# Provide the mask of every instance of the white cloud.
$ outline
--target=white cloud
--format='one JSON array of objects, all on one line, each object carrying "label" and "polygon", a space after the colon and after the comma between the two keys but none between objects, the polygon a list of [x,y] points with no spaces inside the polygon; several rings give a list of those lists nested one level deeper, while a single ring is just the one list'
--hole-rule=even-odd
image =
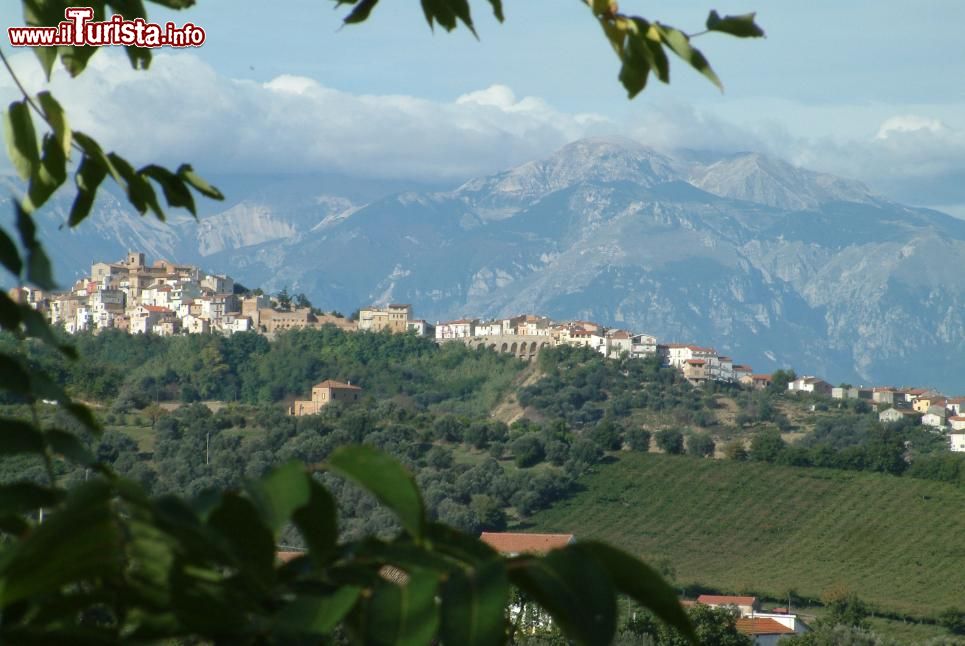
[{"label": "white cloud", "polygon": [[[567,113],[536,97],[518,96],[507,85],[492,85],[442,102],[404,95],[355,94],[334,89],[305,76],[281,75],[265,83],[225,78],[196,56],[185,53],[158,53],[149,72],[133,71],[121,51],[100,51],[92,60],[89,70],[74,80],[58,69],[51,89],[67,108],[74,127],[90,133],[137,164],[156,160],[170,165],[190,160],[204,174],[232,173],[341,172],[356,175],[431,180],[459,180],[497,171],[547,154],[569,142],[585,136],[624,135],[660,149],[686,148],[724,152],[756,151],[780,157],[798,165],[863,181],[880,193],[908,203],[965,210],[965,105],[807,105],[763,98],[728,101],[701,108],[664,100],[636,101],[622,120],[591,113]],[[12,61],[32,93],[43,88],[42,74],[31,53],[19,53]],[[18,93],[8,77],[0,73],[0,102],[12,100]]]},{"label": "white cloud", "polygon": [[940,120],[914,115],[900,115],[888,119],[882,123],[875,137],[878,140],[884,140],[895,134],[923,131],[934,133],[938,133],[947,128]]},{"label": "white cloud", "polygon": [[[463,178],[504,168],[544,155],[576,138],[608,131],[613,126],[601,115],[562,113],[536,97],[517,98],[509,87],[496,85],[443,103],[402,95],[356,95],[329,88],[310,78],[283,74],[264,84],[221,77],[209,66],[191,54],[157,54],[148,73],[133,71],[121,52],[101,51],[94,57],[88,70],[75,80],[58,71],[51,90],[68,109],[74,126],[97,137],[106,146],[128,156],[135,163],[158,160],[171,164],[189,160],[205,172],[304,172],[335,171],[372,176],[430,179]],[[17,69],[32,92],[42,88],[41,72],[28,53],[17,56]],[[0,98],[13,99],[16,93],[11,84],[0,80]]]}]

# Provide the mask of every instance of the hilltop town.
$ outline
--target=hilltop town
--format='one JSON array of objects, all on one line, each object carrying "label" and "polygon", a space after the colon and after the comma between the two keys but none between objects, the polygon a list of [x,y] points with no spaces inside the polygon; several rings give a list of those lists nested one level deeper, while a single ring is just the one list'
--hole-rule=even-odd
[{"label": "hilltop town", "polygon": [[[677,370],[694,386],[710,382],[737,383],[752,389],[771,388],[772,374],[760,374],[711,348],[691,343],[659,342],[656,336],[579,320],[555,321],[545,316],[530,314],[488,320],[469,318],[433,323],[414,317],[411,304],[393,304],[361,307],[351,318],[318,310],[304,299],[293,299],[285,293],[270,297],[259,290],[248,291],[228,276],[208,273],[196,266],[157,260],[148,266],[144,253],[132,252],[119,262],[93,262],[90,275],[76,281],[67,292],[46,292],[25,286],[11,290],[11,298],[43,313],[51,323],[70,333],[116,329],[132,334],[164,335],[254,332],[272,337],[282,331],[333,325],[347,332],[361,331],[407,333],[434,338],[439,343],[460,342],[531,360],[544,348],[564,345],[588,348],[610,359],[659,357],[662,364]],[[819,377],[786,374],[788,391],[866,401],[884,423],[908,420],[948,433],[950,450],[965,453],[965,397],[950,397],[926,388],[880,386],[872,387],[834,386]],[[319,406],[306,399],[298,414],[313,414]]]}]

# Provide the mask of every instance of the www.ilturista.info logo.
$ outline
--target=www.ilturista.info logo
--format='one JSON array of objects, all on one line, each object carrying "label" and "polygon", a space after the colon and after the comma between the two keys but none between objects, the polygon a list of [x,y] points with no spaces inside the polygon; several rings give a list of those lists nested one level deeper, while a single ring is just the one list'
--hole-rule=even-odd
[{"label": "www.ilturista.info logo", "polygon": [[138,18],[127,20],[120,14],[114,14],[106,21],[93,21],[94,11],[92,7],[70,7],[65,10],[65,19],[56,26],[32,27],[8,27],[8,33],[11,45],[18,47],[97,46],[120,45],[146,48],[171,47],[180,48],[201,46],[206,38],[204,29],[191,23],[178,27],[172,22],[167,22],[164,26]]}]

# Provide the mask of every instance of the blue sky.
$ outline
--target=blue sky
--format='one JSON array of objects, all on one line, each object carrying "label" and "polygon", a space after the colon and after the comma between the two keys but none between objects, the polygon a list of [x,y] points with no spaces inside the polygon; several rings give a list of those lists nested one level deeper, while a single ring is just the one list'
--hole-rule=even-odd
[{"label": "blue sky", "polygon": [[[960,0],[772,1],[711,3],[695,0],[655,3],[626,0],[620,8],[691,31],[700,30],[709,9],[736,14],[755,10],[769,37],[763,40],[739,40],[714,34],[696,40],[727,87],[723,94],[681,63],[672,68],[672,85],[652,83],[641,97],[629,102],[616,79],[618,64],[588,10],[577,0],[505,0],[506,24],[498,25],[482,0],[472,2],[480,41],[465,30],[430,32],[415,0],[383,2],[365,25],[339,27],[347,9],[325,1],[206,0],[187,12],[152,11],[154,20],[191,21],[206,28],[207,44],[189,54],[161,53],[151,74],[136,75],[124,69],[119,52],[99,53],[87,80],[67,82],[61,73],[54,86],[80,106],[81,123],[121,147],[137,139],[161,155],[201,161],[217,171],[325,171],[452,179],[491,171],[547,153],[571,139],[594,134],[622,134],[662,148],[695,147],[725,150],[761,150],[804,166],[860,179],[884,194],[906,202],[940,207],[965,217],[965,46],[958,32],[965,23],[965,3]],[[37,89],[41,82],[28,55],[20,54],[16,63]],[[0,99],[12,90],[0,80]],[[105,108],[108,99],[128,110]]]}]

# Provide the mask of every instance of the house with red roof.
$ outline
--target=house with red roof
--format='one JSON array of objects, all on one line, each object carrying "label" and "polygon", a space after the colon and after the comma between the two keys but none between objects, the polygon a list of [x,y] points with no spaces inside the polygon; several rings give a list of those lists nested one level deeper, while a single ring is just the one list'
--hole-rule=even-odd
[{"label": "house with red roof", "polygon": [[753,639],[755,646],[771,646],[778,643],[783,639],[797,634],[795,630],[775,618],[768,616],[739,617],[736,626],[737,630]]},{"label": "house with red roof", "polygon": [[760,603],[756,596],[713,595],[704,594],[697,597],[697,603],[713,607],[732,607],[738,609],[742,616],[751,614],[760,610]]}]

